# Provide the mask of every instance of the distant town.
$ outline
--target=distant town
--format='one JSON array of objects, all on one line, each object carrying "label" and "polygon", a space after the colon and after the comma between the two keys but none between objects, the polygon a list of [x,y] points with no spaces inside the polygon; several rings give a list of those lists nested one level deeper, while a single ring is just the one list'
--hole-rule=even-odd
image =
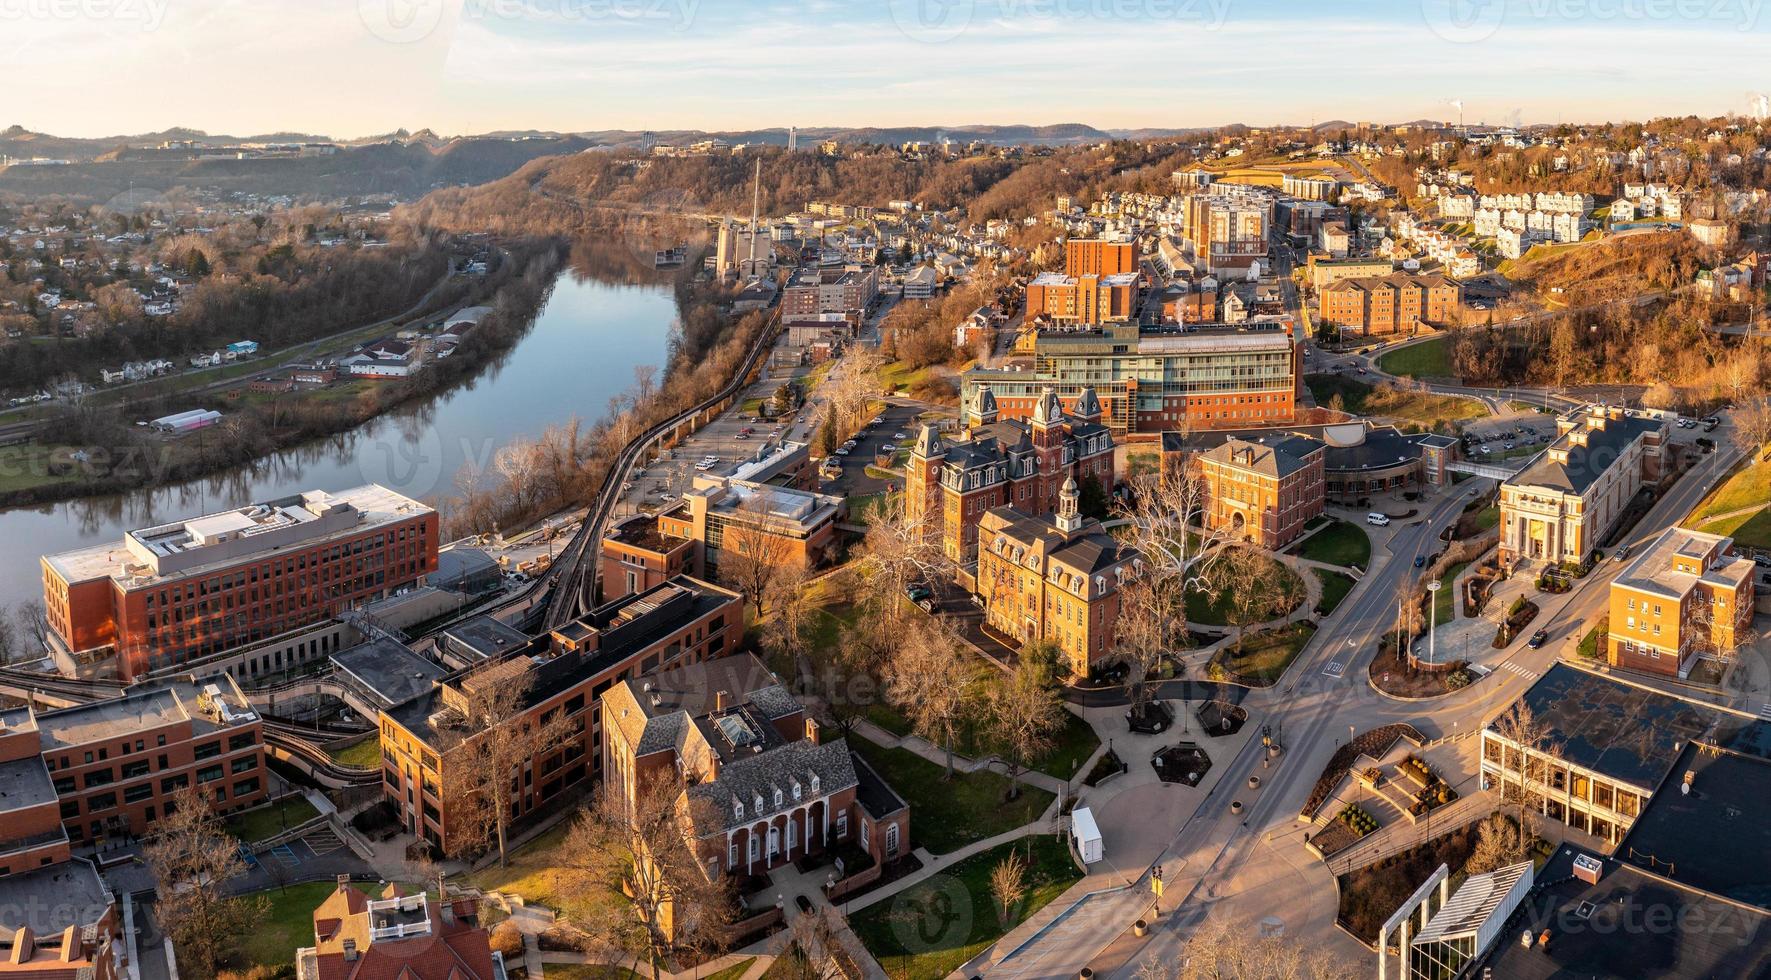
[{"label": "distant town", "polygon": [[[470,385],[523,339],[559,274],[593,238],[623,282],[668,291],[680,311],[666,365],[636,367],[631,389],[558,393],[560,412],[474,468],[411,492],[366,479],[254,500],[209,487],[125,509],[124,531],[32,559],[41,588],[0,623],[0,937],[21,980],[223,977],[299,980],[756,977],[1771,977],[1771,638],[1770,135],[1761,116],[1591,127],[1348,123],[1085,141],[647,135],[417,198],[269,196],[194,188],[106,207],[0,196],[0,494],[12,505],[146,488],[226,470]],[[338,143],[160,141],[122,154],[272,163],[339,156]],[[157,478],[114,462],[133,455],[171,461]],[[107,165],[33,157],[0,168]]]}]

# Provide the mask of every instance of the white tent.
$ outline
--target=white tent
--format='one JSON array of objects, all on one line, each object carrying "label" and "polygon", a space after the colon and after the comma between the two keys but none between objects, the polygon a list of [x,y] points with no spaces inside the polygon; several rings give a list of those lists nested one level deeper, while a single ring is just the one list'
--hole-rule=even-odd
[{"label": "white tent", "polygon": [[1101,860],[1103,847],[1101,835],[1090,808],[1080,807],[1072,811],[1072,834],[1078,853],[1085,864],[1091,864]]}]

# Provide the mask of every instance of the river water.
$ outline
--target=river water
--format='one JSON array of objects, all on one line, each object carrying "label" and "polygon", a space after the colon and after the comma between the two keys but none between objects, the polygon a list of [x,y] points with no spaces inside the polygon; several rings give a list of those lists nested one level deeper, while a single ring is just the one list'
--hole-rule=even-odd
[{"label": "river water", "polygon": [[224,473],[163,488],[0,512],[0,608],[42,597],[39,556],[121,538],[129,530],[313,489],[335,491],[375,482],[429,503],[454,492],[457,476],[469,462],[486,470],[497,450],[517,437],[536,437],[547,425],[577,417],[588,424],[606,413],[610,397],[631,387],[639,364],[665,369],[676,302],[668,285],[631,285],[568,269],[559,275],[533,327],[513,347],[474,378],[427,401],[405,405],[354,430],[273,455]]}]

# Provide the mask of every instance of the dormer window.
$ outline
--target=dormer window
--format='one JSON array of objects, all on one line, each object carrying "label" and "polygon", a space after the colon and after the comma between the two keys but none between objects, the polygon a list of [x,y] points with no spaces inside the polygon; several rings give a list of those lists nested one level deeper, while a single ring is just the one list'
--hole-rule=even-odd
[{"label": "dormer window", "polygon": [[741,800],[734,800],[733,806],[734,810],[734,819],[741,820],[745,818],[745,806]]},{"label": "dormer window", "polygon": [[775,788],[773,792],[773,802],[776,807],[782,806],[783,801],[783,794],[779,788]]},{"label": "dormer window", "polygon": [[764,801],[761,793],[754,794],[754,808],[756,813],[761,814],[764,810]]},{"label": "dormer window", "polygon": [[798,779],[794,779],[791,785],[792,798],[797,802],[801,800],[802,792],[802,786]]},{"label": "dormer window", "polygon": [[820,777],[815,773],[811,773],[809,777],[810,790],[813,794],[817,794],[821,792],[820,783]]}]

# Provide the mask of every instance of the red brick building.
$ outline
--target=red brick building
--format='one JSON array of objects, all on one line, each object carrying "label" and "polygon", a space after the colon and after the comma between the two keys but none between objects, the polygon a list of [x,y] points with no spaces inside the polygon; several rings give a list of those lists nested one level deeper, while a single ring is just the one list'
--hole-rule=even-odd
[{"label": "red brick building", "polygon": [[931,425],[922,427],[906,468],[906,510],[914,519],[936,510],[947,556],[964,564],[976,556],[979,520],[992,508],[1012,505],[1025,514],[1038,515],[1056,511],[1065,481],[1093,482],[1105,497],[1116,484],[1113,434],[1101,423],[1101,408],[1091,389],[1084,389],[1071,412],[1065,412],[1055,392],[1048,387],[1040,396],[1029,421],[1001,420],[991,391],[984,388],[969,418],[973,425],[964,440],[945,442]]},{"label": "red brick building", "polygon": [[1255,441],[1233,438],[1197,457],[1198,473],[1207,491],[1205,522],[1213,530],[1227,530],[1242,539],[1268,549],[1280,549],[1301,535],[1306,524],[1323,513],[1326,501],[1325,468],[1326,446],[1309,436],[1289,435]]},{"label": "red brick building", "polygon": [[397,884],[385,885],[378,900],[350,885],[348,876],[340,875],[335,890],[313,912],[314,946],[295,951],[296,980],[504,980],[506,973],[500,954],[490,949],[489,933],[479,924],[477,899],[440,894],[434,898],[421,891],[410,895]]},{"label": "red brick building", "polygon": [[1094,276],[1102,277],[1138,272],[1138,257],[1135,243],[1131,241],[1117,241],[1097,239],[1072,239],[1065,242],[1065,273],[1072,277]]},{"label": "red brick building", "polygon": [[438,516],[430,507],[373,484],[338,494],[315,491],[193,519],[129,531],[122,542],[42,557],[44,600],[53,650],[78,664],[114,658],[116,675],[125,681],[309,626],[423,580],[437,566]]},{"label": "red brick building", "polygon": [[666,534],[660,527],[659,514],[640,514],[614,526],[603,539],[600,555],[600,580],[602,600],[607,601],[649,590],[678,575],[699,573],[701,566],[701,546],[693,539]]},{"label": "red brick building", "polygon": [[603,725],[606,731],[604,770],[630,802],[652,779],[688,775],[688,795],[705,805],[683,808],[693,822],[689,829],[710,876],[752,877],[805,856],[823,854],[852,843],[871,858],[874,877],[879,867],[909,852],[909,806],[839,739],[826,741],[800,702],[752,655],[747,654],[621,682],[602,701]]},{"label": "red brick building", "polygon": [[1462,286],[1438,273],[1416,274],[1397,272],[1384,276],[1339,279],[1322,287],[1318,295],[1318,323],[1341,327],[1344,332],[1366,337],[1413,333],[1421,325],[1441,327],[1454,322],[1462,301]]}]

